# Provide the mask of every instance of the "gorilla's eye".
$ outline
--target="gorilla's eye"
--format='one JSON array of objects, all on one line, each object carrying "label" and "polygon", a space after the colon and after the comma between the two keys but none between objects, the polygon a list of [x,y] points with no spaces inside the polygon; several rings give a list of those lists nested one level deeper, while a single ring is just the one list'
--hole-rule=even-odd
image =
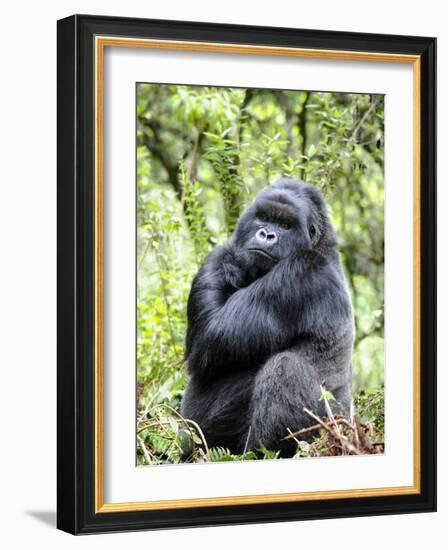
[{"label": "gorilla's eye", "polygon": [[311,238],[315,238],[314,237],[316,233],[316,228],[312,223],[309,228],[309,234]]},{"label": "gorilla's eye", "polygon": [[289,222],[283,221],[281,222],[279,222],[280,227],[281,227],[286,230],[289,230],[291,228],[291,224]]}]

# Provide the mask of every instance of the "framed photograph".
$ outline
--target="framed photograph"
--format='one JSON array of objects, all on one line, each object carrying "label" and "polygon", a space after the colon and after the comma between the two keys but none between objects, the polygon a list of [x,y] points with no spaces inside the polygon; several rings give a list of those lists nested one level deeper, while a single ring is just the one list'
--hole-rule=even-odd
[{"label": "framed photograph", "polygon": [[436,282],[435,81],[436,39],[430,38],[74,15],[58,22],[58,528],[73,534],[434,511],[436,507]]}]

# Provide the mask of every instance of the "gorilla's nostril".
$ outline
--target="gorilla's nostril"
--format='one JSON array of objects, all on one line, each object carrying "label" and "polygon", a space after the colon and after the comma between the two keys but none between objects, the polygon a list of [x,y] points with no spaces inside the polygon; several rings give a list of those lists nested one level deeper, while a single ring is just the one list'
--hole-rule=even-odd
[{"label": "gorilla's nostril", "polygon": [[267,232],[262,228],[258,230],[255,236],[256,236],[256,239],[263,242],[266,241],[266,240],[268,236]]},{"label": "gorilla's nostril", "polygon": [[268,242],[271,244],[273,244],[277,241],[277,237],[276,233],[272,232],[269,232],[266,237]]}]

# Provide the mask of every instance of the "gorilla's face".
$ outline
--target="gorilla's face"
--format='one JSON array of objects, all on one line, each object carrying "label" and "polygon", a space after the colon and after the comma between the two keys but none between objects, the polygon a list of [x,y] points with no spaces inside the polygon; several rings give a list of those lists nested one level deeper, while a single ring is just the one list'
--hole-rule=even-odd
[{"label": "gorilla's face", "polygon": [[302,182],[294,180],[280,180],[257,197],[253,205],[246,210],[240,220],[234,236],[234,241],[238,249],[247,256],[248,261],[258,272],[265,273],[281,260],[295,254],[299,254],[318,247],[323,250],[336,244],[333,231],[326,212],[324,200],[320,192],[315,188]]}]

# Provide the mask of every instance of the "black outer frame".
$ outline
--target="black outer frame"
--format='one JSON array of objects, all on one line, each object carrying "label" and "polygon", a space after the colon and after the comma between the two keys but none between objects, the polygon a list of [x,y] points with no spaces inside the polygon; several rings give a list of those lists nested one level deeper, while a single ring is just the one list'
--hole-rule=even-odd
[{"label": "black outer frame", "polygon": [[[57,105],[58,125],[57,177],[58,181],[58,312],[57,485],[57,527],[72,534],[168,528],[362,516],[436,511],[436,149],[436,38],[292,29],[79,15],[75,15],[58,21],[57,69],[58,73]],[[165,510],[101,513],[94,513],[94,417],[94,97],[94,35],[198,41],[420,55],[421,61],[421,417],[421,493],[417,495],[353,498],[318,501],[238,505]]]}]

